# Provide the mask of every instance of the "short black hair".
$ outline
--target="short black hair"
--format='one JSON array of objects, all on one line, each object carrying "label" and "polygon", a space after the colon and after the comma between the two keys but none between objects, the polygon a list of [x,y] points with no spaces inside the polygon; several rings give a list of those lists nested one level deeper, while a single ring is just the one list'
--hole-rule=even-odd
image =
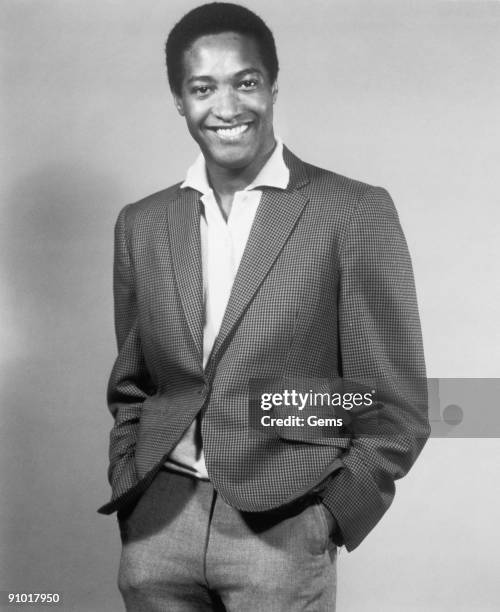
[{"label": "short black hair", "polygon": [[183,75],[183,54],[199,37],[226,32],[234,32],[252,37],[257,43],[262,62],[267,72],[271,83],[275,82],[278,74],[279,66],[274,38],[270,29],[260,17],[245,7],[232,3],[214,2],[199,6],[186,14],[173,28],[168,36],[165,47],[168,79],[171,90],[177,95],[181,94]]}]

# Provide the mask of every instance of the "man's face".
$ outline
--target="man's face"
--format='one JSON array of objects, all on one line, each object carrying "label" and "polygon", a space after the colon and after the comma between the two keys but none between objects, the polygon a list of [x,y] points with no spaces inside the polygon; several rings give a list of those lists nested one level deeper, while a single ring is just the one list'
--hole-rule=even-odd
[{"label": "man's face", "polygon": [[189,131],[203,153],[209,169],[235,169],[258,172],[274,146],[273,119],[273,106],[277,93],[276,84],[270,83],[267,72],[260,58],[257,44],[251,37],[230,32],[199,37],[184,54],[184,69],[181,96],[174,96],[178,111],[186,120]]}]

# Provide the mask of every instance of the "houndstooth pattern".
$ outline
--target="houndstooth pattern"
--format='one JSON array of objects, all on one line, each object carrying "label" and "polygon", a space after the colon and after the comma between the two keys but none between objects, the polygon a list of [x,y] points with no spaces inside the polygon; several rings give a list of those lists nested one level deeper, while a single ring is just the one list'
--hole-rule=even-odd
[{"label": "houndstooth pattern", "polygon": [[[388,192],[303,163],[285,147],[283,157],[291,172],[288,190],[266,189],[263,194],[215,345],[205,370],[202,366],[203,314],[198,192],[176,185],[122,209],[115,229],[114,296],[118,355],[108,385],[108,403],[115,421],[110,436],[110,480],[113,498],[98,511],[108,514],[140,496],[195,416],[202,410],[202,434],[206,465],[213,484],[226,501],[242,511],[262,511],[282,505],[322,484],[322,500],[336,518],[347,550],[352,550],[362,541],[388,508],[394,496],[394,481],[406,473],[418,455],[429,433],[422,383],[425,375],[421,334],[410,257],[394,206]],[[373,378],[384,384],[384,418],[390,425],[392,434],[333,439],[287,438],[286,429],[273,436],[249,430],[248,386],[251,379],[304,377],[327,379],[340,376],[352,380]]]}]

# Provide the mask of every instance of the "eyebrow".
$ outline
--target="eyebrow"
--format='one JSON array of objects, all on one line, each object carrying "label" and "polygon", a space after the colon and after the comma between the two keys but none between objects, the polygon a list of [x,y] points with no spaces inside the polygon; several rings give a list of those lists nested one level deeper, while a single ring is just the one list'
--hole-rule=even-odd
[{"label": "eyebrow", "polygon": [[[259,69],[254,67],[249,67],[235,73],[232,78],[236,79],[241,78],[246,74],[251,73],[255,73],[263,76],[263,72]],[[202,75],[196,76],[196,75],[189,78],[186,82],[189,84],[195,81],[214,81],[213,77],[206,75]]]}]

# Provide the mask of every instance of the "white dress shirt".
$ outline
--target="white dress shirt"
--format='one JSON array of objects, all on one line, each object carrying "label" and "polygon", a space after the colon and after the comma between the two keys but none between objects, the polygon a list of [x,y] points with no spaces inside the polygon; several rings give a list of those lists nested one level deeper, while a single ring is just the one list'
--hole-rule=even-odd
[{"label": "white dress shirt", "polygon": [[[263,187],[286,189],[289,181],[289,170],[283,159],[283,142],[277,138],[277,144],[272,154],[253,182],[242,190],[235,193],[231,209],[226,222],[208,180],[204,158],[201,153],[188,171],[181,188],[193,188],[201,193],[200,199],[203,204],[203,212],[200,216],[201,255],[202,259],[204,320],[203,329],[203,367],[205,367],[220,329],[233,284],[261,198]],[[199,478],[208,479],[201,442],[200,421],[197,417],[192,423],[167,459],[166,465],[170,469],[186,473]]]}]

